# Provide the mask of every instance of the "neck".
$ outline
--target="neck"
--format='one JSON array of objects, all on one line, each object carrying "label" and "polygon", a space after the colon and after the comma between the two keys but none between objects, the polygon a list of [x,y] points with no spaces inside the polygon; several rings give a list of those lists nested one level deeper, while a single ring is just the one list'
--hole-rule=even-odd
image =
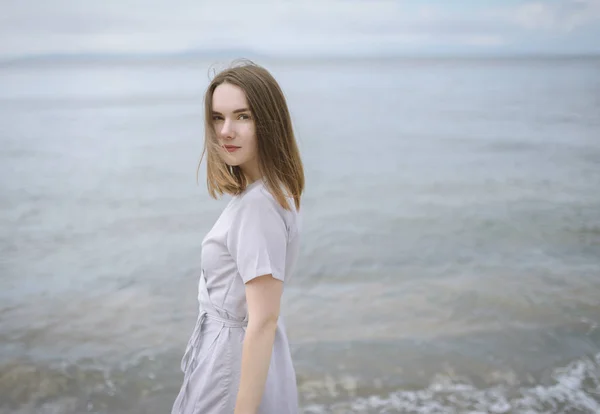
[{"label": "neck", "polygon": [[241,170],[249,184],[254,182],[262,178],[259,168],[257,163],[253,163],[250,165],[246,165],[240,166]]}]

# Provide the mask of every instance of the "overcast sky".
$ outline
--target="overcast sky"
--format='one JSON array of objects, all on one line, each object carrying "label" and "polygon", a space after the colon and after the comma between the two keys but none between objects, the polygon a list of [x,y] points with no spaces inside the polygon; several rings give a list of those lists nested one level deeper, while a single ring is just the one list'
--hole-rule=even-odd
[{"label": "overcast sky", "polygon": [[411,53],[495,53],[499,52],[568,53],[600,53],[600,0],[422,0],[402,1],[364,0],[276,1],[230,0],[44,0],[0,0],[0,58],[47,54],[110,53],[173,53],[192,50],[231,48],[278,54],[383,53],[396,54]]}]

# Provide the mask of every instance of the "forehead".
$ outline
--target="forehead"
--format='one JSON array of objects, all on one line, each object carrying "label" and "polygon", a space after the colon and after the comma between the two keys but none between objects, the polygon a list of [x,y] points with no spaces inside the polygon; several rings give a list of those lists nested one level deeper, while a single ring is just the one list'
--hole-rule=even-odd
[{"label": "forehead", "polygon": [[248,107],[246,97],[244,92],[240,87],[226,83],[223,83],[216,87],[213,93],[212,100],[212,107],[213,111],[224,113],[233,112],[234,110]]}]

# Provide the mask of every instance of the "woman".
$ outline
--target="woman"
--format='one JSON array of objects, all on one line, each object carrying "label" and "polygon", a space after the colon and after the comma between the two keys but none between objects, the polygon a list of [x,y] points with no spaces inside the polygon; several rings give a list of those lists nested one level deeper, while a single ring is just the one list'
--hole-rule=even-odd
[{"label": "woman", "polygon": [[207,182],[210,195],[215,198],[226,193],[233,197],[202,242],[202,268],[199,284],[199,318],[182,360],[184,380],[172,410],[172,414],[289,414],[298,412],[296,380],[285,328],[279,314],[284,281],[288,283],[299,252],[300,199],[304,185],[303,169],[284,95],[274,78],[263,68],[249,62],[222,71],[212,80],[205,94],[205,143],[203,155],[207,154]]}]

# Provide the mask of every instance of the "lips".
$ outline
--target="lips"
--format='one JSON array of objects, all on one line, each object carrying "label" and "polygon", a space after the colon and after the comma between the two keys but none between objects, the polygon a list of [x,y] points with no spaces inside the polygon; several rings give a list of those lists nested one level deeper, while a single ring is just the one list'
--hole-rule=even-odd
[{"label": "lips", "polygon": [[240,148],[240,147],[229,145],[224,145],[225,150],[227,150],[229,152],[233,152]]}]

